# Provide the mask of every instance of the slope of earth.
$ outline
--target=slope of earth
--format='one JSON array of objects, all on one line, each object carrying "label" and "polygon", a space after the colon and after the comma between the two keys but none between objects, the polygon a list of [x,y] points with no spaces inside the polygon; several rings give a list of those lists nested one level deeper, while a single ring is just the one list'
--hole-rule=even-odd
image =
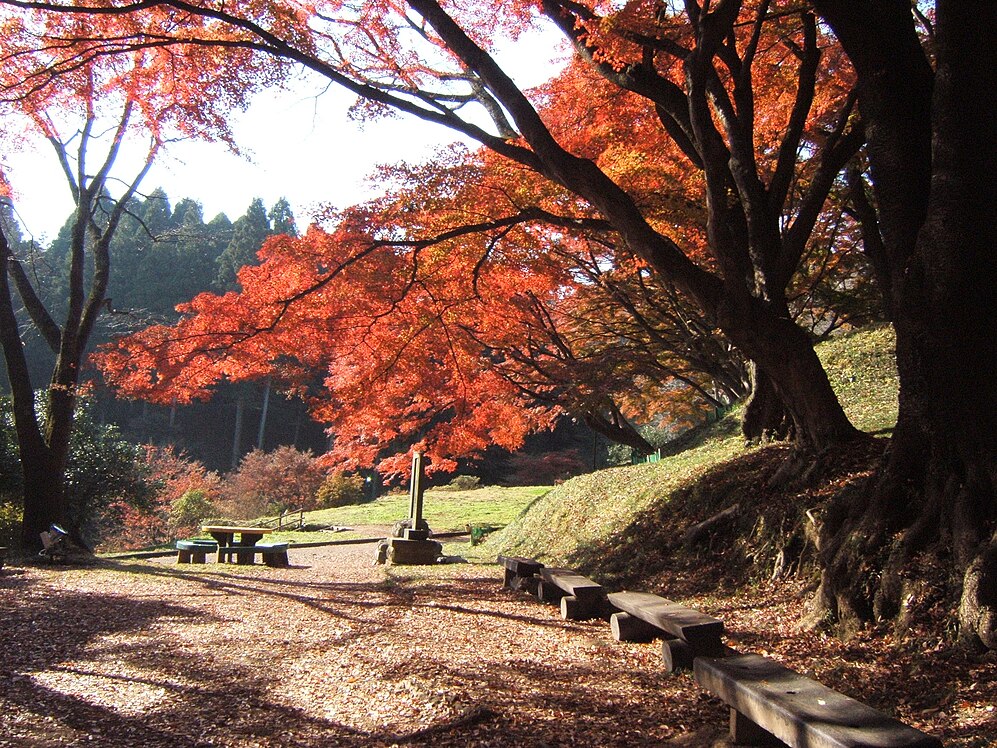
[{"label": "slope of earth", "polygon": [[[795,669],[942,738],[948,746],[997,746],[997,655],[977,655],[959,649],[952,622],[954,585],[934,568],[919,569],[920,590],[909,598],[900,625],[870,627],[839,639],[811,611],[809,602],[819,582],[816,562],[820,523],[832,500],[844,492],[862,492],[887,443],[875,438],[801,466],[785,445],[747,446],[740,437],[736,413],[684,440],[683,448],[655,463],[604,470],[572,479],[535,501],[517,520],[470,552],[482,560],[505,554],[538,558],[549,564],[576,568],[610,588],[652,591],[724,620],[733,648],[773,655]],[[852,423],[875,436],[888,434],[896,420],[896,385],[892,334],[883,327],[837,338],[817,348]]]}]

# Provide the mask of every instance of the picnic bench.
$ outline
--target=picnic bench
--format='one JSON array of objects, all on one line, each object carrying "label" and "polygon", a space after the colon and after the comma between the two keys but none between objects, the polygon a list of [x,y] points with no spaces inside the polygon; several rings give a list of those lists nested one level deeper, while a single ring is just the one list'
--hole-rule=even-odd
[{"label": "picnic bench", "polygon": [[536,596],[536,578],[544,564],[533,559],[517,556],[509,556],[499,555],[498,562],[504,566],[504,579],[503,586],[508,589],[529,591]]},{"label": "picnic bench", "polygon": [[699,686],[722,699],[731,709],[730,729],[732,742],[739,745],[771,745],[775,739],[795,748],[941,748],[941,741],[882,713],[873,708],[794,671],[769,658],[755,654],[740,654],[723,658],[697,657],[694,663],[694,677]]},{"label": "picnic bench", "polygon": [[724,629],[722,621],[655,594],[638,592],[617,592],[608,594],[608,604],[617,611],[610,616],[611,631],[616,641],[647,641],[659,637],[663,638],[662,653],[666,670],[670,672],[691,669],[694,658],[703,656],[722,657],[727,652],[722,640]]},{"label": "picnic bench", "polygon": [[208,540],[191,539],[189,540],[180,540],[176,541],[177,554],[177,563],[192,563],[201,564],[205,563],[207,554],[217,552],[218,546],[216,542]]},{"label": "picnic bench", "polygon": [[217,553],[220,559],[230,559],[235,556],[235,564],[254,564],[256,554],[262,555],[263,562],[269,567],[289,567],[288,551],[289,543],[273,543],[267,544],[257,543],[252,545],[219,546]]},{"label": "picnic bench", "polygon": [[579,620],[600,617],[607,611],[606,592],[602,585],[570,569],[548,567],[544,567],[539,570],[540,583],[537,596],[549,600],[553,589],[561,590],[560,605],[562,618],[566,620]]}]

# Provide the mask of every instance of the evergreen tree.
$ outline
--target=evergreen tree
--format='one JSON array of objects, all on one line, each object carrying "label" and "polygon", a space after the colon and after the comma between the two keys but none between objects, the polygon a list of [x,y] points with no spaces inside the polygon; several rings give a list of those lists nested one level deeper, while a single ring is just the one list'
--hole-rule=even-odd
[{"label": "evergreen tree", "polygon": [[282,197],[274,204],[269,213],[269,217],[271,228],[272,235],[288,235],[294,237],[298,236],[294,215],[290,205],[286,198]]},{"label": "evergreen tree", "polygon": [[270,233],[270,223],[266,208],[262,199],[256,198],[251,203],[246,213],[235,221],[232,228],[232,238],[218,259],[218,270],[214,284],[216,288],[223,291],[232,290],[237,287],[236,274],[241,267],[256,263],[256,254]]}]

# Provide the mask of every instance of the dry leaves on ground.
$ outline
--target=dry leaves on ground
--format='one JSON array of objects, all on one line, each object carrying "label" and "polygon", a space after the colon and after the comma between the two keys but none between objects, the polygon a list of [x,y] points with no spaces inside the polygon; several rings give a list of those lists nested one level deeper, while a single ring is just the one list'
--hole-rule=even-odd
[{"label": "dry leaves on ground", "polygon": [[[95,568],[14,568],[0,573],[0,746],[96,745],[115,747],[390,746],[711,746],[725,743],[726,708],[699,691],[690,676],[662,672],[659,645],[614,643],[604,622],[561,621],[558,610],[501,587],[501,571],[494,566],[375,567],[371,545],[292,549],[292,568],[174,565],[171,560],[105,562]],[[916,655],[879,635],[846,643],[797,630],[804,585],[786,582],[742,592],[736,599],[719,594],[693,598],[689,603],[725,620],[734,647],[773,654],[794,667],[942,737],[948,745],[982,748],[996,730],[994,661],[954,662],[952,650]]]},{"label": "dry leaves on ground", "polygon": [[603,622],[565,622],[555,609],[502,589],[497,568],[465,565],[439,568],[439,573],[406,579],[404,567],[373,567],[371,546],[344,546],[292,551],[292,567],[180,566],[148,561],[106,563],[91,569],[37,568],[8,569],[0,579],[3,624],[0,708],[0,745],[203,746],[426,745],[662,745],[674,739],[713,742],[704,736],[722,733],[726,715],[720,705],[700,694],[690,677],[664,675],[655,645],[613,643]]}]

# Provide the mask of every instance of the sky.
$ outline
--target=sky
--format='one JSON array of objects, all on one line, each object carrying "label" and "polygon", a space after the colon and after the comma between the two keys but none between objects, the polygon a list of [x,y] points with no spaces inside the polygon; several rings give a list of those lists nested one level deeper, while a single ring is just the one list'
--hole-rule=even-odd
[{"label": "sky", "polygon": [[[348,206],[376,193],[376,185],[367,183],[366,177],[378,163],[425,159],[438,147],[455,140],[453,132],[407,117],[366,124],[348,120],[347,110],[354,98],[338,89],[323,90],[317,82],[299,81],[292,91],[273,89],[258,96],[246,112],[235,115],[234,133],[245,154],[236,155],[220,144],[190,142],[173,144],[159,157],[140,187],[144,194],[162,186],[173,204],[188,196],[202,203],[206,221],[223,211],[233,220],[244,213],[253,199],[260,196],[269,208],[282,196],[290,201],[300,226],[307,225],[310,212],[321,203]],[[53,238],[74,207],[67,185],[48,144],[40,143],[37,148],[7,155],[19,218],[26,232],[40,241]],[[119,174],[130,176],[135,171],[122,168]]]},{"label": "sky", "polygon": [[[223,211],[232,221],[244,214],[251,201],[259,196],[269,208],[282,196],[290,202],[300,227],[307,226],[314,209],[323,204],[343,208],[378,194],[377,186],[367,179],[377,164],[425,160],[438,148],[458,139],[455,132],[405,116],[368,124],[350,120],[346,114],[354,96],[317,79],[300,76],[288,90],[273,89],[256,96],[248,110],[235,116],[233,129],[244,156],[234,155],[222,145],[193,142],[174,144],[158,159],[140,187],[144,194],[162,186],[173,205],[186,196],[201,202],[206,221]],[[43,244],[54,237],[73,209],[68,187],[48,144],[41,143],[35,148],[4,155],[14,191],[15,206],[26,235]],[[535,86],[558,71],[558,64],[544,64],[560,56],[560,39],[551,30],[523,37],[500,56],[503,65],[522,86]]]}]

